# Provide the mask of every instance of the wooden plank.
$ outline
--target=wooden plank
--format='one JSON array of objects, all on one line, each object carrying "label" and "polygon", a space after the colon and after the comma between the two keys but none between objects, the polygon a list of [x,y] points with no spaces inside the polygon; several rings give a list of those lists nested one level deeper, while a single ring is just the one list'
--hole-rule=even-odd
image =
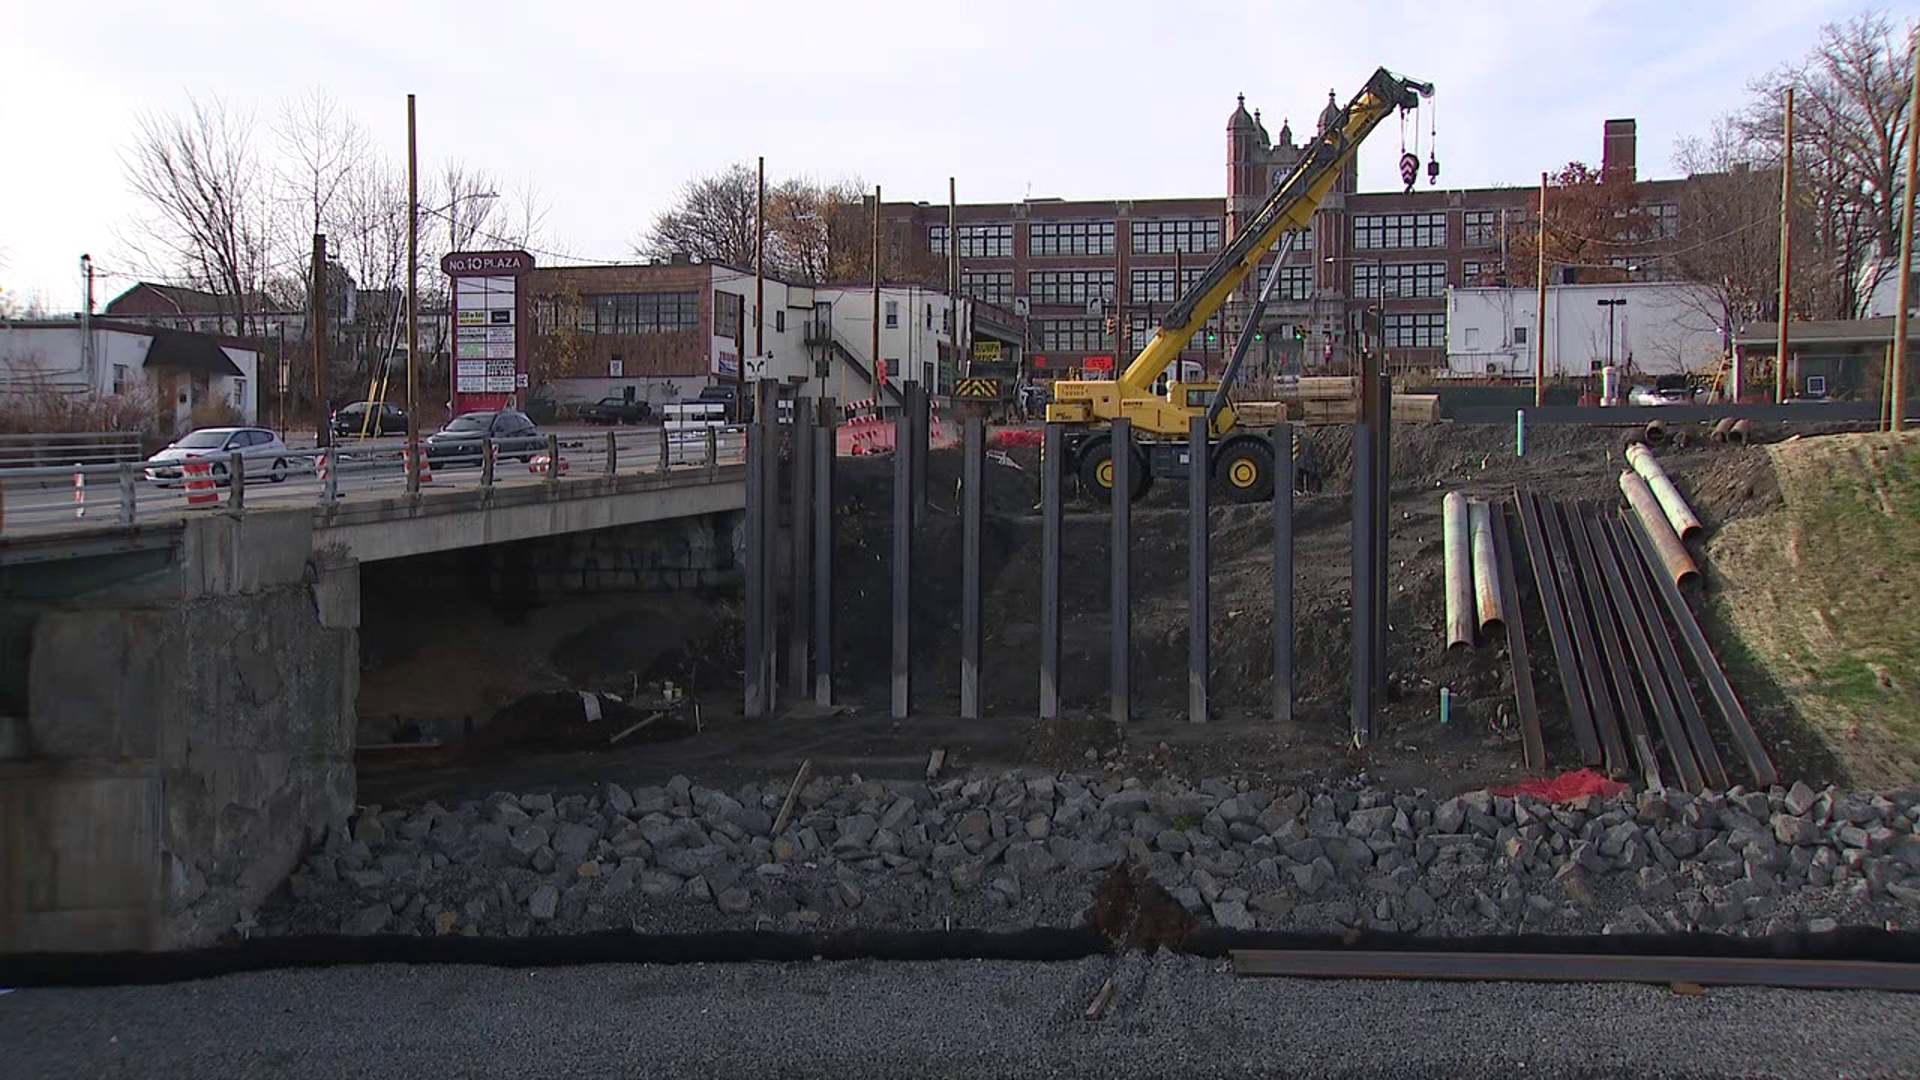
[{"label": "wooden plank", "polygon": [[777,838],[784,829],[791,816],[798,794],[806,782],[811,770],[811,758],[803,760],[799,767],[773,823],[768,836]]},{"label": "wooden plank", "polygon": [[1551,953],[1479,953],[1300,949],[1296,950],[1234,950],[1231,954],[1235,975],[1303,978],[1447,980],[1451,981],[1622,982],[1669,986],[1683,984],[1920,992],[1920,968],[1905,963],[1745,957],[1607,955]]},{"label": "wooden plank", "polygon": [[1522,732],[1524,763],[1529,770],[1540,771],[1546,767],[1544,742],[1535,695],[1511,548],[1512,541],[1503,504],[1495,503],[1491,507],[1496,564],[1500,578],[1500,591],[1506,615],[1504,620],[1517,710]]}]

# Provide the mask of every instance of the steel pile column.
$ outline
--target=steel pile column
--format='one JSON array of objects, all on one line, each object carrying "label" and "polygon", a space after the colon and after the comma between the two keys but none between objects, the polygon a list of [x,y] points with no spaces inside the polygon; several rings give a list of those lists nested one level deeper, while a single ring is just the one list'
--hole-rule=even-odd
[{"label": "steel pile column", "polygon": [[910,632],[914,494],[912,488],[912,456],[909,442],[903,444],[897,436],[893,458],[892,571],[891,607],[892,630],[891,649],[891,717],[897,720],[907,719],[911,711],[911,675]]},{"label": "steel pile column", "polygon": [[792,485],[788,518],[791,538],[788,670],[790,692],[797,701],[810,694],[810,642],[812,593],[810,587],[812,535],[810,524],[814,458],[812,401],[803,396],[794,399],[791,437]]},{"label": "steel pile column", "polygon": [[1124,725],[1130,721],[1130,657],[1131,635],[1130,586],[1130,524],[1132,473],[1136,466],[1133,457],[1133,441],[1128,419],[1120,418],[1113,422],[1111,430],[1112,475],[1110,564],[1111,572],[1111,655],[1110,659],[1111,715],[1115,724]]},{"label": "steel pile column", "polygon": [[745,629],[743,647],[744,716],[749,719],[764,718],[769,712],[760,675],[765,622],[770,618],[763,606],[764,532],[763,519],[766,515],[766,496],[761,458],[768,451],[757,425],[746,428],[746,493],[744,523]]},{"label": "steel pile column", "polygon": [[916,530],[925,518],[928,498],[927,471],[931,437],[930,424],[930,387],[914,381],[911,402],[913,418],[913,456],[911,460],[914,502],[913,520]]},{"label": "steel pile column", "polygon": [[983,637],[982,607],[983,601],[982,546],[985,433],[983,420],[973,418],[966,421],[964,430],[961,504],[962,528],[961,663],[960,708],[962,719],[978,720],[982,713],[981,697]]},{"label": "steel pile column", "polygon": [[1189,721],[1203,724],[1209,719],[1210,661],[1210,530],[1209,507],[1210,453],[1209,425],[1206,415],[1194,415],[1189,422],[1189,689]]},{"label": "steel pile column", "polygon": [[1375,599],[1372,609],[1373,658],[1372,662],[1373,698],[1370,715],[1376,715],[1386,702],[1388,675],[1388,657],[1387,644],[1389,621],[1388,558],[1390,512],[1392,403],[1391,378],[1385,370],[1377,372],[1378,385],[1375,420],[1377,439],[1377,450],[1373,466],[1375,481],[1373,510],[1374,548],[1373,586]]},{"label": "steel pile column", "polygon": [[1044,720],[1058,719],[1060,705],[1059,666],[1061,647],[1061,622],[1060,618],[1063,511],[1063,480],[1064,432],[1061,424],[1049,423],[1044,429],[1041,469],[1041,504],[1042,526],[1039,665],[1040,669],[1039,717]]},{"label": "steel pile column", "polygon": [[1275,425],[1271,435],[1276,464],[1274,495],[1274,565],[1273,576],[1274,718],[1277,724],[1289,724],[1293,718],[1294,594],[1293,500],[1296,474],[1292,423],[1282,422]]},{"label": "steel pile column", "polygon": [[756,415],[765,449],[760,461],[763,488],[761,589],[763,620],[759,675],[768,716],[772,715],[777,705],[778,633],[778,558],[781,498],[779,485],[781,432],[778,408],[778,382],[764,378],[756,383]]},{"label": "steel pile column", "polygon": [[816,705],[824,707],[832,704],[834,602],[833,579],[835,537],[833,509],[837,457],[836,404],[833,398],[823,398],[820,403],[820,422],[814,431],[811,522],[813,567],[813,694]]},{"label": "steel pile column", "polygon": [[1375,591],[1373,585],[1374,554],[1372,505],[1376,490],[1373,471],[1376,440],[1369,424],[1363,418],[1354,425],[1353,440],[1351,591],[1352,658],[1350,731],[1353,744],[1364,747],[1370,737],[1374,702],[1372,669],[1374,658],[1373,638]]}]

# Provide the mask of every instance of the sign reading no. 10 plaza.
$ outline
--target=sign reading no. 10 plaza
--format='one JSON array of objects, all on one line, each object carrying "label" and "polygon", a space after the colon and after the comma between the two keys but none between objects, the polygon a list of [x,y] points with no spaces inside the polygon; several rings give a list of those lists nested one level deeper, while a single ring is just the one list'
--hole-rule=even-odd
[{"label": "sign reading no. 10 plaza", "polygon": [[480,251],[448,253],[441,261],[442,270],[452,279],[451,318],[453,325],[453,413],[524,407],[528,381],[525,362],[527,351],[527,301],[519,279],[534,268],[534,257],[523,251]]}]

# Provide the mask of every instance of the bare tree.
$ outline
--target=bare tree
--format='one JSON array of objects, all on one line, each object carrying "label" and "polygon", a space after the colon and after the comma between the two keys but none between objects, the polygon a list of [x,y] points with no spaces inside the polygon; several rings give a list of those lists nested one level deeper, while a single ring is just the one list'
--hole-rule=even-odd
[{"label": "bare tree", "polygon": [[776,272],[799,280],[823,282],[856,280],[870,275],[870,210],[866,201],[869,188],[858,178],[825,184],[805,179],[788,180],[769,191],[767,207],[768,266]]},{"label": "bare tree", "polygon": [[[1631,178],[1622,171],[1602,172],[1575,160],[1550,176],[1547,201],[1545,248],[1549,275],[1557,267],[1579,267],[1589,271],[1589,279],[1606,275],[1606,268],[1627,260],[1646,235],[1648,225]],[[1524,286],[1537,283],[1539,241],[1534,227],[1520,228],[1508,247],[1506,276],[1509,285]]]},{"label": "bare tree", "polygon": [[510,196],[504,198],[493,217],[495,221],[494,238],[503,247],[524,249],[543,246],[550,207],[535,182],[529,179],[515,187]]},{"label": "bare tree", "polygon": [[297,250],[306,250],[306,236],[330,231],[334,209],[354,174],[367,156],[367,138],[349,114],[321,89],[283,103],[273,131],[278,152],[276,175],[284,202],[298,211],[300,226],[293,239],[299,242]]},{"label": "bare tree", "polygon": [[[431,250],[437,255],[481,247],[500,246],[500,241],[494,238],[499,197],[497,180],[489,171],[469,166],[459,159],[448,159],[420,193],[423,212],[421,227],[422,264],[427,264],[426,253]],[[445,246],[440,248],[433,224],[444,228]]]},{"label": "bare tree", "polygon": [[716,262],[745,267],[754,265],[757,188],[756,171],[738,163],[723,172],[688,180],[681,190],[678,206],[657,216],[645,239],[636,245],[636,253],[662,259],[681,253],[703,262]]},{"label": "bare tree", "polygon": [[166,276],[182,277],[217,296],[221,325],[240,335],[252,332],[248,301],[266,275],[269,241],[251,116],[230,110],[218,100],[191,99],[184,114],[146,112],[137,117],[134,141],[121,152],[127,181],[144,208],[121,238],[136,260]]},{"label": "bare tree", "polygon": [[1767,164],[1776,165],[1782,157],[1785,88],[1795,88],[1796,180],[1802,179],[1797,163],[1808,162],[1804,175],[1819,247],[1841,264],[1843,274],[1862,257],[1897,253],[1903,143],[1912,70],[1910,47],[1912,24],[1897,29],[1885,11],[1874,11],[1822,27],[1817,44],[1803,60],[1772,72],[1750,86],[1755,99],[1737,119],[1739,130]]}]

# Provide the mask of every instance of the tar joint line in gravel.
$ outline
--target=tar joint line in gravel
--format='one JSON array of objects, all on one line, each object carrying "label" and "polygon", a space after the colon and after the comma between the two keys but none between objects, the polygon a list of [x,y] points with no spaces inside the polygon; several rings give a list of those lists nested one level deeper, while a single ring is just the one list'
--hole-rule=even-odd
[{"label": "tar joint line in gravel", "polygon": [[1234,978],[1223,963],[1162,956],[1124,959],[1114,1006],[1100,1022],[1081,1015],[1114,963],[1100,958],[1067,965],[990,962],[607,966],[531,971],[395,965],[255,974],[159,987],[21,992],[0,998],[0,1035],[10,1079],[97,1076],[181,1077],[682,1076],[870,1078],[1032,1076],[1120,1078],[1192,1076],[1409,1077],[1910,1077],[1920,1070],[1920,996],[1729,989],[1692,997],[1649,987],[1310,981]]},{"label": "tar joint line in gravel", "polygon": [[808,782],[776,836],[785,782],[716,792],[680,776],[660,787],[607,785],[594,795],[499,794],[452,808],[369,809],[333,828],[257,920],[262,933],[529,935],[619,929],[651,933],[736,929],[1007,929],[1079,926],[1100,883],[1121,865],[1141,868],[1196,917],[1229,928],[1333,933],[1351,928],[1448,936],[1515,933],[1822,932],[1842,925],[1912,927],[1920,904],[1920,792],[1873,795],[1794,787],[1693,796],[1676,790],[1559,805],[1476,792],[1448,799],[1358,786],[1265,790],[1222,778],[1186,783],[1022,771],[921,782],[825,777]]}]

